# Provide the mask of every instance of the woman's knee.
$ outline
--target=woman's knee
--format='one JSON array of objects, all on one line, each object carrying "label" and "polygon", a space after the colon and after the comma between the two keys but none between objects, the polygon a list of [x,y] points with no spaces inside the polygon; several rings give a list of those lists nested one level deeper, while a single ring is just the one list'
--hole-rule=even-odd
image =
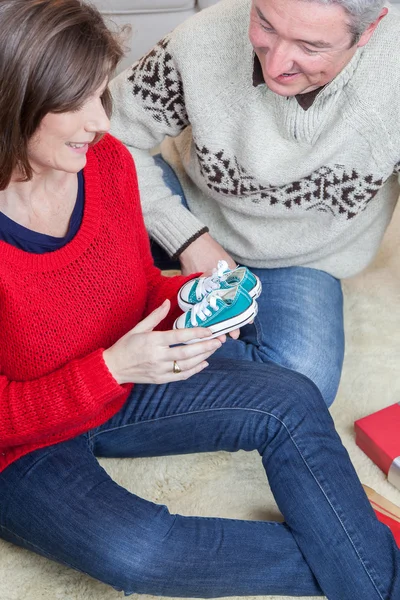
[{"label": "woman's knee", "polygon": [[299,444],[302,440],[307,447],[313,437],[325,434],[332,426],[332,419],[325,402],[317,386],[312,380],[302,374],[280,367],[281,383],[276,398],[272,389],[268,395],[261,393],[259,397],[259,407],[260,413],[257,418],[251,417],[254,421],[254,431],[256,447],[262,456],[266,448],[281,448],[281,444],[289,439],[296,439]]},{"label": "woman's knee", "polygon": [[325,400],[318,385],[309,377],[300,372],[285,368],[281,368],[282,391],[281,392],[282,399],[279,403],[278,408],[287,415],[296,416],[300,420],[315,413],[326,412]]},{"label": "woman's knee", "polygon": [[318,386],[308,377],[296,371],[271,362],[267,364],[236,361],[231,361],[229,375],[229,382],[230,396],[229,403],[232,408],[239,408],[248,409],[250,413],[255,412],[261,417],[271,415],[278,415],[295,413],[300,416],[315,411],[321,411],[326,412],[326,406]]},{"label": "woman's knee", "polygon": [[237,378],[231,383],[236,397],[232,402],[232,406],[240,410],[235,410],[229,418],[233,421],[226,427],[232,432],[232,437],[235,449],[256,450],[262,455],[267,447],[272,448],[276,444],[281,444],[288,436],[306,440],[317,432],[322,432],[330,427],[331,416],[316,384],[304,375],[277,365],[264,366],[252,363],[248,365],[247,376],[251,375],[251,382],[241,387]]}]

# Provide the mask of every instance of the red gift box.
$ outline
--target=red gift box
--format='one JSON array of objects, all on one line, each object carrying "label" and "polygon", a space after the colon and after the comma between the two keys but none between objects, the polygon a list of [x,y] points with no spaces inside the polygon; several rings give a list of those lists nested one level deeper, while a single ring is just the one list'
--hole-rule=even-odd
[{"label": "red gift box", "polygon": [[390,482],[400,489],[400,404],[394,404],[368,416],[355,421],[356,443],[375,464],[381,468],[387,475]]}]

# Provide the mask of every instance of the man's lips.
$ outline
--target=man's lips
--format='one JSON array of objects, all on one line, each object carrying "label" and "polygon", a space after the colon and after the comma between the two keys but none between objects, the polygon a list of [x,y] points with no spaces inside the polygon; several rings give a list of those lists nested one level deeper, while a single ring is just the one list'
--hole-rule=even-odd
[{"label": "man's lips", "polygon": [[275,81],[280,82],[285,82],[285,81],[289,82],[301,74],[302,73],[296,72],[294,73],[284,73],[274,78]]}]

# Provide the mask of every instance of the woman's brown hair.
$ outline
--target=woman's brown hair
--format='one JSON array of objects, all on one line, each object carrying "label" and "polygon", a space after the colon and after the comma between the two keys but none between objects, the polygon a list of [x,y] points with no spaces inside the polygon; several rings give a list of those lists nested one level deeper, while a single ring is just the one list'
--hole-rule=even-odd
[{"label": "woman's brown hair", "polygon": [[[15,169],[20,172],[22,180],[29,180],[33,174],[28,159],[27,145],[45,115],[51,112],[65,112],[77,109],[86,99],[96,91],[114,70],[123,54],[119,38],[108,29],[97,9],[79,0],[0,0],[0,190],[7,188]],[[101,97],[108,117],[111,113],[111,98],[107,89]]]}]

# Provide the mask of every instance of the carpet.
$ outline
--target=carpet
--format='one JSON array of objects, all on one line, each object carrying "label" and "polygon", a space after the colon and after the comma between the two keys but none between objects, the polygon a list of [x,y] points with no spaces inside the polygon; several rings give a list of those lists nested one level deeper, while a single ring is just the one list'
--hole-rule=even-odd
[{"label": "carpet", "polygon": [[[338,430],[350,454],[361,480],[396,504],[400,505],[400,492],[387,482],[384,475],[355,445],[353,425],[354,420],[400,400],[400,254],[398,250],[400,235],[400,206],[394,216],[378,255],[372,265],[360,275],[343,283],[345,298],[346,355],[342,379],[338,396],[331,410]],[[241,452],[232,454],[218,453],[161,458],[124,460],[101,460],[102,464],[116,481],[130,490],[152,501],[166,504],[171,511],[187,515],[197,515],[252,519],[279,519],[279,513],[270,492],[257,454]],[[4,542],[0,540],[0,600],[115,600],[123,595],[83,575]],[[269,600],[288,600],[288,597],[269,596]],[[150,600],[145,596],[131,596],[136,600]]]}]

